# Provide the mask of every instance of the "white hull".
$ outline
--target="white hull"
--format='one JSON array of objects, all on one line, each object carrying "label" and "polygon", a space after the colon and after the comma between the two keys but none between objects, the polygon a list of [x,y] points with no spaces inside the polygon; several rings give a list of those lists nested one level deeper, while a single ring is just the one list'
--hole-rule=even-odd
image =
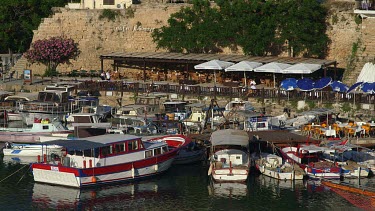
[{"label": "white hull", "polygon": [[293,172],[288,172],[284,173],[269,169],[264,166],[257,165],[258,168],[261,173],[265,175],[276,179],[283,180],[301,180],[303,179],[303,175],[297,175]]},{"label": "white hull", "polygon": [[215,181],[222,182],[244,182],[247,180],[249,171],[245,169],[232,169],[226,168],[224,169],[216,169],[212,170],[212,176]]},{"label": "white hull", "polygon": [[55,155],[61,156],[62,154],[62,147],[58,146],[35,145],[34,145],[21,144],[19,145],[14,145],[10,148],[4,148],[3,150],[4,156],[15,156],[19,157],[21,156],[34,157],[46,155],[49,156],[52,154],[57,154]]},{"label": "white hull", "polygon": [[[51,166],[50,170],[35,168],[33,169],[34,181],[39,182],[52,184],[79,188],[85,186],[94,185],[97,183],[103,184],[124,181],[131,181],[158,174],[168,170],[174,160],[172,159],[167,160],[167,161],[153,165],[141,168],[138,168],[130,170],[108,174],[96,175],[95,177],[97,182],[93,182],[93,176],[81,177],[77,176],[73,173],[64,172],[60,172],[58,168],[65,168],[58,166]],[[91,171],[95,171],[94,167]]]}]

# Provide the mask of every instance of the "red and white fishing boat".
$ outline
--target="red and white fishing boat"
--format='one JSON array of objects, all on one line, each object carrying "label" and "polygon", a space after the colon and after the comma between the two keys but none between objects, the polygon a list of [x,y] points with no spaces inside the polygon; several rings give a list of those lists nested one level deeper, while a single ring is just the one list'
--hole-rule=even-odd
[{"label": "red and white fishing boat", "polygon": [[248,145],[249,143],[249,138],[247,132],[243,130],[226,129],[224,130],[219,130],[212,133],[210,141],[212,145],[211,150],[212,155],[210,159],[211,161],[210,167],[207,175],[211,175],[214,180],[220,182],[244,182],[247,180],[250,168],[249,151]]},{"label": "red and white fishing boat", "polygon": [[322,157],[323,152],[328,148],[324,147],[320,147],[316,145],[312,144],[303,144],[296,147],[286,147],[282,148],[283,157],[289,161],[287,162],[295,162],[303,169],[304,169],[307,174],[310,178],[323,178],[338,179],[340,178],[341,168],[337,167],[334,163],[325,161]]},{"label": "red and white fishing boat", "polygon": [[206,150],[203,146],[199,146],[188,137],[183,135],[167,135],[169,136],[158,137],[149,139],[148,141],[152,142],[157,141],[163,141],[167,143],[170,149],[177,148],[175,147],[179,147],[181,148],[177,156],[176,156],[173,164],[188,164],[198,162],[204,160],[206,156]]},{"label": "red and white fishing boat", "polygon": [[170,149],[166,141],[142,141],[140,137],[131,135],[115,134],[108,134],[106,135],[96,136],[73,140],[58,140],[49,142],[49,143],[63,146],[66,150],[66,154],[62,157],[54,162],[44,163],[32,163],[32,169],[35,182],[39,182],[80,188],[82,187],[125,181],[130,181],[155,175],[163,172],[169,169],[179,151],[184,144],[178,145],[177,143],[174,148]]}]

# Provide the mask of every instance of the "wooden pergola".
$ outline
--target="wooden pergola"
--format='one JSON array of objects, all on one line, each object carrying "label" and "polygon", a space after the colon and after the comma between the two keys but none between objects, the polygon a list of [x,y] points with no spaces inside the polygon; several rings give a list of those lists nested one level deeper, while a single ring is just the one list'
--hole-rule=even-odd
[{"label": "wooden pergola", "polygon": [[265,64],[272,62],[286,63],[291,65],[301,63],[320,64],[324,71],[324,76],[326,76],[326,71],[329,66],[334,66],[334,74],[336,79],[337,61],[331,60],[308,58],[285,57],[267,56],[263,57],[240,55],[216,54],[193,54],[191,53],[187,54],[181,53],[159,52],[111,52],[113,53],[105,54],[100,56],[101,62],[101,72],[104,68],[103,62],[106,60],[113,60],[113,71],[117,71],[119,67],[124,67],[128,63],[134,63],[134,62],[142,64],[143,70],[144,80],[146,77],[146,70],[147,64],[153,63],[157,63],[166,64],[166,63],[184,65],[185,69],[189,71],[189,67],[205,62],[212,60],[219,60],[231,62],[236,63],[243,61],[259,62]]}]

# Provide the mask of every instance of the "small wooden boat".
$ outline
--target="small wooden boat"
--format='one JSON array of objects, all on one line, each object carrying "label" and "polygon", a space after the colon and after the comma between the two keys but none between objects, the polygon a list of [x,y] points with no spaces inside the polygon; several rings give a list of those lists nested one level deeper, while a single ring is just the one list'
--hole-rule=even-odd
[{"label": "small wooden boat", "polygon": [[247,132],[242,130],[226,129],[222,130],[214,131],[211,136],[210,140],[212,145],[211,150],[212,155],[210,158],[211,162],[208,174],[212,176],[215,181],[224,182],[245,182],[248,177],[250,167],[250,163],[248,147],[249,139]]},{"label": "small wooden boat", "polygon": [[261,153],[260,155],[260,159],[256,160],[256,168],[263,174],[267,176],[281,180],[302,180],[304,177],[305,173],[303,169],[302,169],[297,165],[283,161],[282,157],[273,154],[265,153]]},{"label": "small wooden boat", "polygon": [[170,149],[165,141],[142,141],[140,137],[131,135],[111,134],[89,137],[83,139],[50,141],[49,144],[56,144],[64,147],[67,153],[55,162],[39,163],[33,163],[31,166],[33,173],[34,181],[44,183],[81,188],[83,187],[127,181],[132,181],[152,176],[164,172],[169,169],[181,148],[184,144],[176,143],[175,148]]}]

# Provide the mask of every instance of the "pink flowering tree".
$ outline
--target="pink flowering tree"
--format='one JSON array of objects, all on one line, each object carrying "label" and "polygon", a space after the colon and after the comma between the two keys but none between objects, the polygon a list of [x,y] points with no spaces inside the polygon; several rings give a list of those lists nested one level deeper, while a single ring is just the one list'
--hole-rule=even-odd
[{"label": "pink flowering tree", "polygon": [[31,48],[25,53],[25,56],[29,62],[34,63],[40,63],[46,65],[46,70],[44,76],[48,77],[52,77],[57,75],[56,67],[60,64],[69,63],[69,60],[74,58],[79,54],[78,45],[73,39],[68,39],[61,37],[53,37],[48,39],[38,40],[31,44]]}]

